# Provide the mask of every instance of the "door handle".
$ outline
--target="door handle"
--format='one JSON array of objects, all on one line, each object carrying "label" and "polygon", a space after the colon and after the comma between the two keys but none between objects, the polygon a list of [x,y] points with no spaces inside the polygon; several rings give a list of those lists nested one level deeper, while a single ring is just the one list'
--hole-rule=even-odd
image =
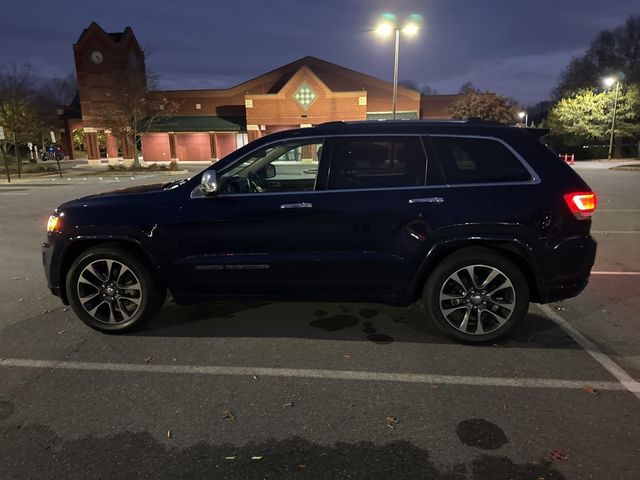
[{"label": "door handle", "polygon": [[280,205],[281,210],[282,209],[291,209],[308,208],[312,208],[312,203],[304,202],[299,203],[284,204]]},{"label": "door handle", "polygon": [[427,203],[443,204],[445,201],[443,197],[429,197],[427,198],[420,198],[410,199],[409,202],[410,204]]}]

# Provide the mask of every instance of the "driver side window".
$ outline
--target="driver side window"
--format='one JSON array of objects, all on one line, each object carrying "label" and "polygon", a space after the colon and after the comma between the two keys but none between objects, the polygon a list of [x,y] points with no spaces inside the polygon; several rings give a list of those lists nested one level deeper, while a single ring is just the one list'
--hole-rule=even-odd
[{"label": "driver side window", "polygon": [[324,139],[307,139],[305,140],[294,140],[270,145],[249,154],[219,177],[219,192],[228,194],[239,193],[243,194],[252,193],[310,191],[314,190]]}]

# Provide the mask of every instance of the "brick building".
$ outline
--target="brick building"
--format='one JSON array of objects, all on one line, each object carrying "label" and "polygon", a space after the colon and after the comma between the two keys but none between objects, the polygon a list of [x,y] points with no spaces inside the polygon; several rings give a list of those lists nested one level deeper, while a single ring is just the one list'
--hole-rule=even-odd
[{"label": "brick building", "polygon": [[[310,56],[308,56],[227,89],[179,90],[152,92],[170,102],[173,107],[169,116],[159,104],[157,114],[140,129],[143,160],[150,162],[175,160],[190,161],[216,161],[250,141],[270,133],[285,129],[304,127],[331,121],[346,120],[389,119],[392,114],[392,83]],[[145,78],[144,55],[130,27],[119,33],[107,33],[94,22],[84,30],[74,48],[79,94],[75,103],[59,112],[62,123],[61,131],[65,152],[72,152],[71,133],[73,129],[83,128],[89,161],[99,162],[102,156],[117,161],[121,155],[126,160],[134,157],[128,142],[111,133],[111,127],[101,113],[105,111],[123,78]],[[404,119],[449,119],[448,108],[457,95],[427,95],[399,86],[397,117]],[[104,131],[103,149],[98,143],[98,131]]]}]

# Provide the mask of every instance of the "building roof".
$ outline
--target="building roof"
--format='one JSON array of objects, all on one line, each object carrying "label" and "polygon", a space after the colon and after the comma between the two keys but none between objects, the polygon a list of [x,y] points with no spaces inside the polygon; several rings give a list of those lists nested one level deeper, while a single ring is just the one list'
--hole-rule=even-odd
[{"label": "building roof", "polygon": [[217,116],[205,115],[196,115],[188,116],[159,116],[152,118],[145,118],[139,124],[138,128],[141,133],[166,132],[223,132],[227,131],[232,132],[237,132],[246,130],[246,123],[244,119],[238,118],[225,118]]},{"label": "building roof", "polygon": [[[279,67],[249,80],[228,88],[188,90],[170,90],[166,92],[196,92],[204,94],[232,94],[238,91],[248,94],[278,93],[283,86],[304,66],[308,67],[316,75],[334,92],[366,90],[373,84],[381,88],[392,89],[393,83],[311,56],[306,56],[287,64]],[[398,91],[402,94],[420,96],[420,92],[398,85]]]},{"label": "building roof", "polygon": [[90,33],[95,33],[104,37],[117,44],[123,43],[130,38],[137,44],[137,39],[136,39],[132,29],[128,26],[121,32],[106,32],[97,22],[93,21],[88,27],[83,30],[75,45],[79,45],[88,37]]}]

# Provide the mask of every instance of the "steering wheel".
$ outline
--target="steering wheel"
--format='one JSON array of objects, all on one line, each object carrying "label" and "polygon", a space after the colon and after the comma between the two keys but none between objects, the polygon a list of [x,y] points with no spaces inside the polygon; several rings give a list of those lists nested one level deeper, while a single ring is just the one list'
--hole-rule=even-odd
[{"label": "steering wheel", "polygon": [[257,174],[252,172],[247,175],[247,181],[250,191],[256,193],[260,193],[266,191],[266,186],[262,178]]}]

